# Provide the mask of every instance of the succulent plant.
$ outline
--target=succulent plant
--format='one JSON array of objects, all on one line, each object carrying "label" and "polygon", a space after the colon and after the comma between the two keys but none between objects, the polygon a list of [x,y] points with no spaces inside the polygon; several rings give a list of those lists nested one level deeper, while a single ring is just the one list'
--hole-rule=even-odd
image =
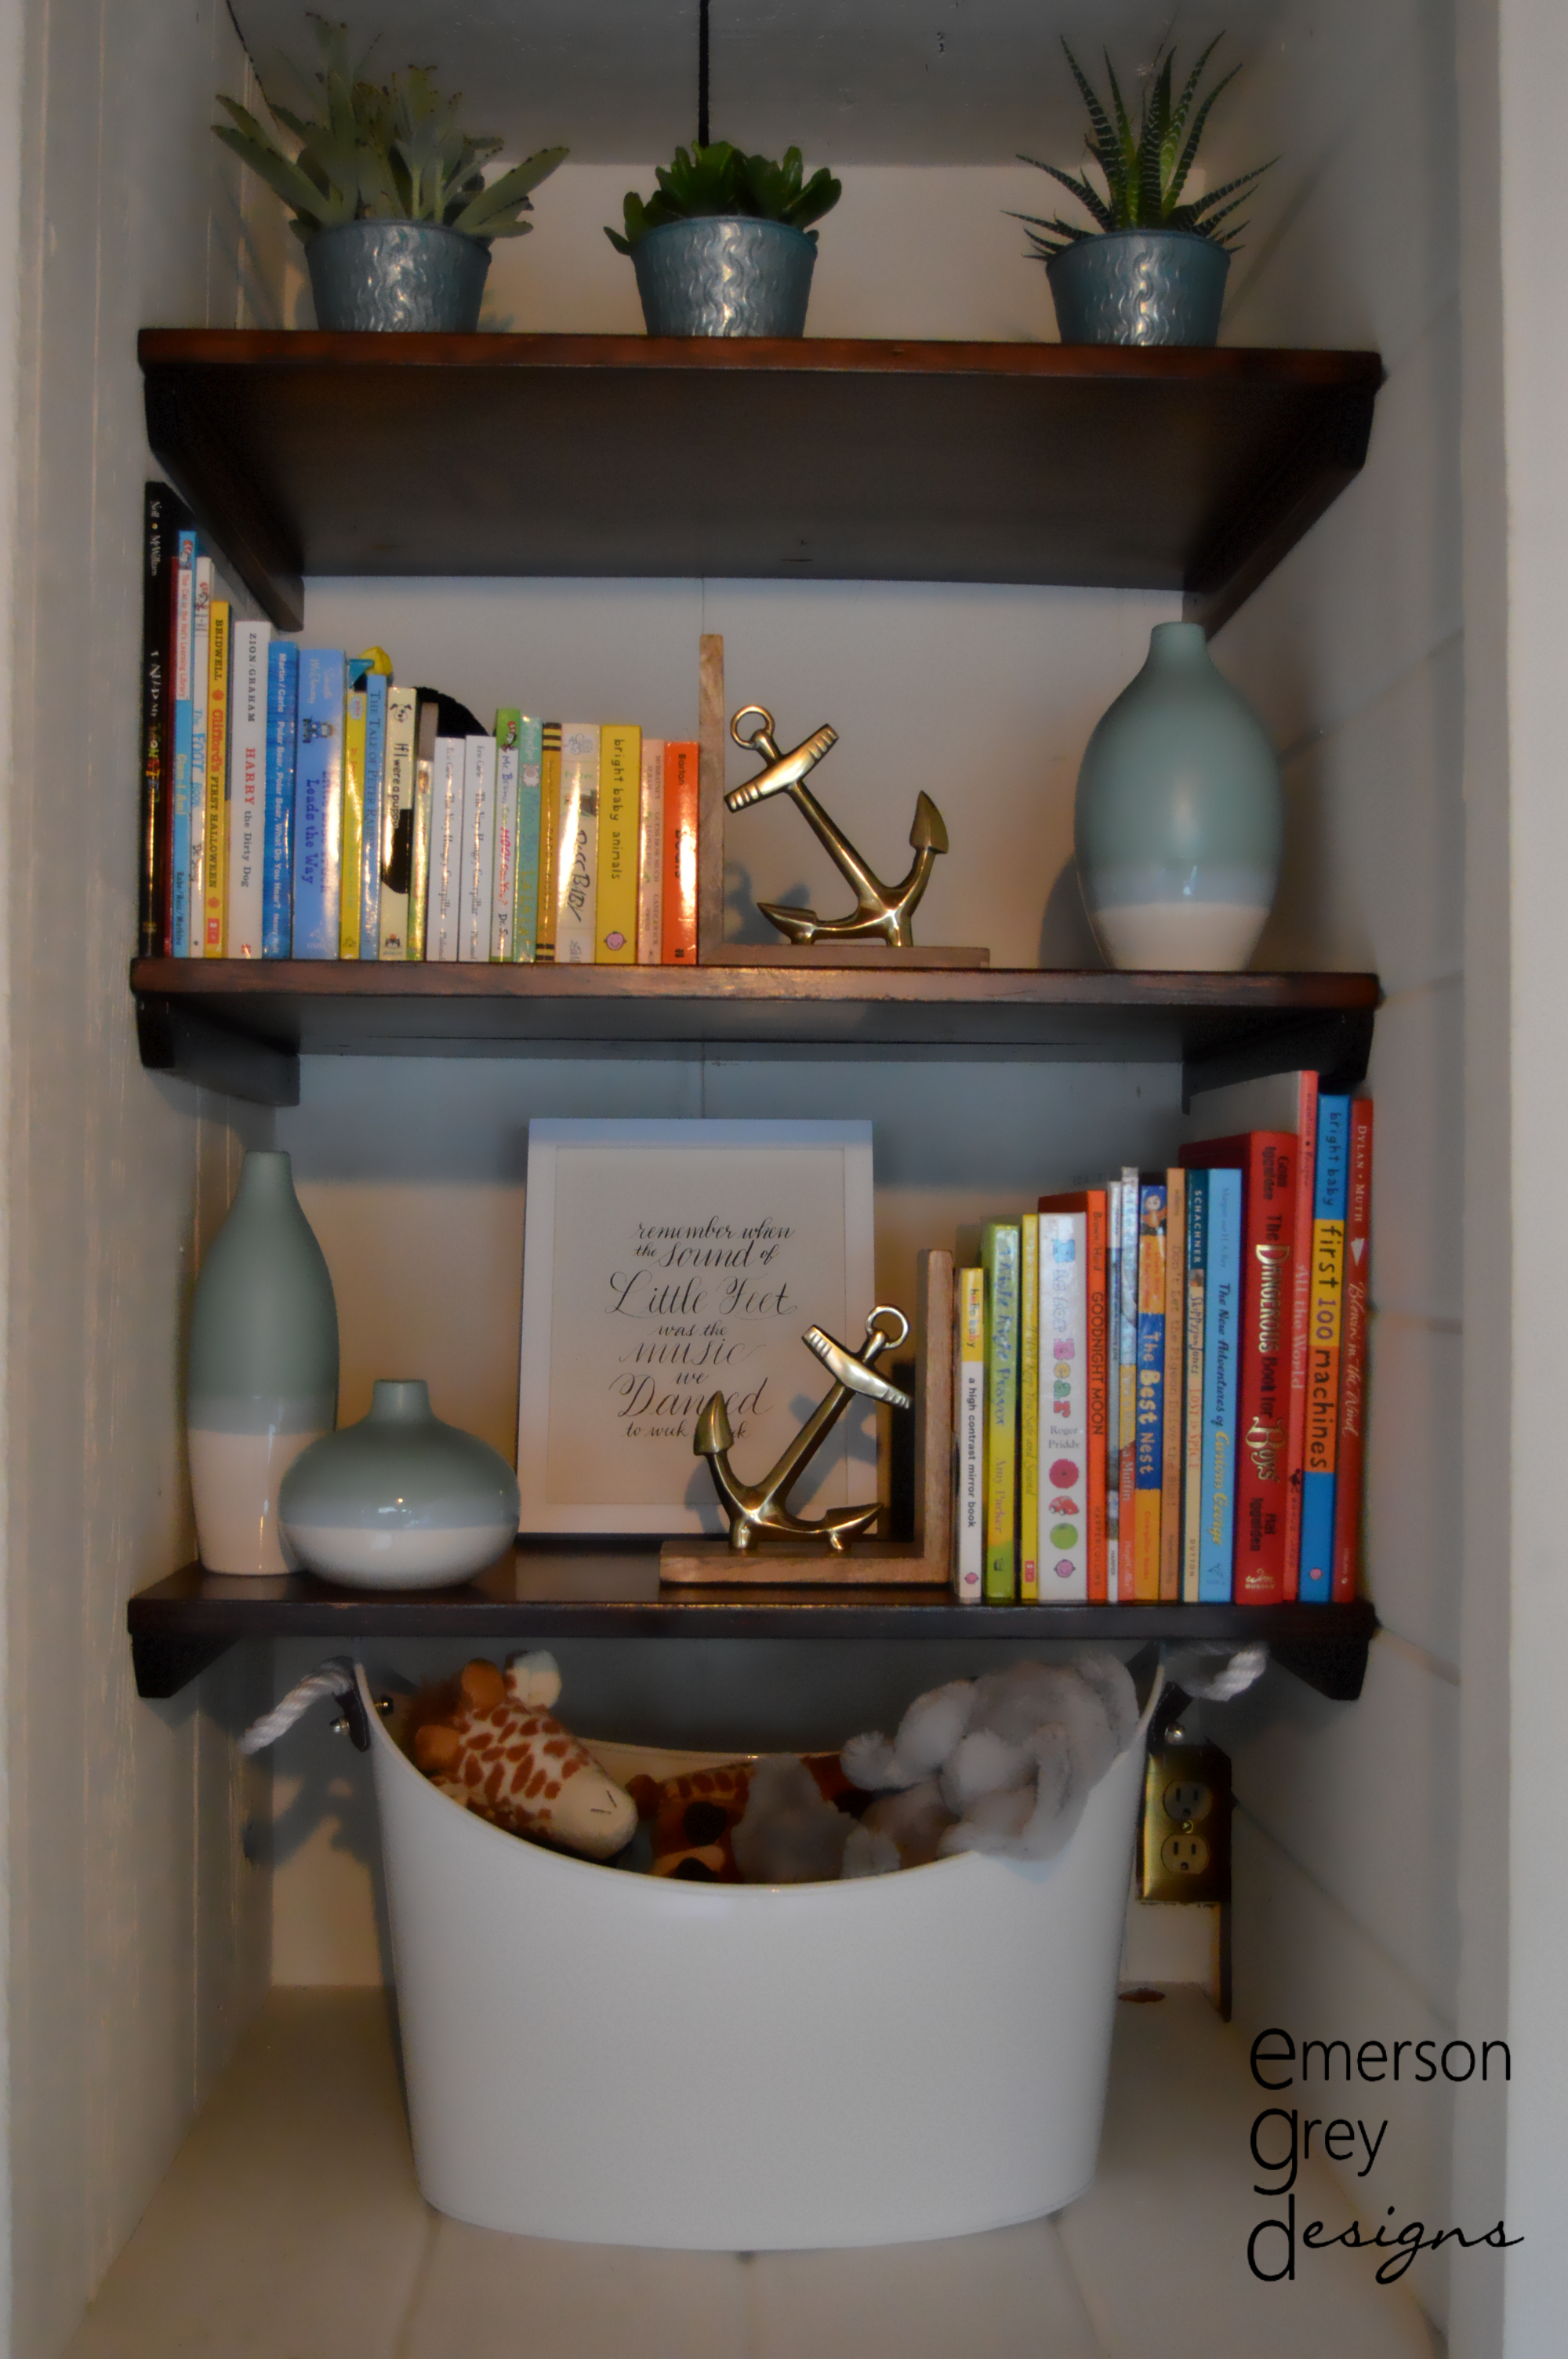
[{"label": "succulent plant", "polygon": [[305,244],[319,230],[365,219],[438,223],[481,241],[525,234],[532,225],[518,216],[532,210],[529,194],[568,153],[565,147],[540,150],[486,186],[482,168],[504,145],[500,138],[467,135],[457,126],[460,97],[442,98],[427,70],[414,66],[383,88],[363,78],[370,52],[351,67],[347,27],[313,16],[321,58],[314,76],[296,75],[319,108],[317,117],[295,113],[269,96],[268,112],[298,146],[294,156],[238,102],[219,94],[232,123],[212,125],[215,135],[286,201],[294,212],[293,230]]},{"label": "succulent plant", "polygon": [[1104,175],[1108,194],[1103,198],[1083,171],[1076,175],[1026,156],[1019,158],[1048,174],[1076,197],[1091,217],[1093,227],[1013,212],[1023,223],[1037,257],[1048,261],[1068,245],[1105,233],[1131,229],[1187,231],[1230,251],[1245,223],[1220,228],[1247,199],[1270,164],[1260,165],[1189,203],[1181,201],[1212,106],[1240,68],[1233,68],[1197,103],[1198,85],[1222,35],[1217,35],[1204,49],[1177,99],[1173,94],[1174,49],[1164,52],[1144,79],[1136,129],[1107,53],[1114,124],[1064,38],[1063,47],[1089,114],[1092,136],[1085,147]]},{"label": "succulent plant", "polygon": [[801,150],[791,147],[781,163],[742,152],[725,141],[676,148],[671,167],[656,168],[657,191],[645,201],[632,191],[624,199],[624,235],[607,226],[606,234],[618,251],[627,255],[646,232],[672,222],[699,218],[741,217],[782,223],[803,232],[815,246],[817,234],[807,225],[822,218],[839,201],[842,184],[823,167],[804,183]]}]

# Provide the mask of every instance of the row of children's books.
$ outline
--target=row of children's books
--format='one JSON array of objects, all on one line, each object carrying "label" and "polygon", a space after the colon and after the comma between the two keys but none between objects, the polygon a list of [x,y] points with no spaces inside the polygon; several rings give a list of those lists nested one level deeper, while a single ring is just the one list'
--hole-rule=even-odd
[{"label": "row of children's books", "polygon": [[969,1602],[1339,1602],[1358,1593],[1373,1112],[1368,1099],[1320,1093],[1315,1073],[1297,1077],[1297,1131],[1262,1130],[1184,1147],[1178,1166],[1039,1200],[1037,1213],[985,1224],[979,1266],[957,1270],[957,1592]]},{"label": "row of children's books", "polygon": [[352,656],[276,637],[268,622],[236,615],[185,508],[165,485],[146,489],[139,948],[147,956],[695,964],[697,959],[697,745],[645,736],[638,724],[543,721],[503,706],[489,729],[455,698],[399,682],[383,649]]}]

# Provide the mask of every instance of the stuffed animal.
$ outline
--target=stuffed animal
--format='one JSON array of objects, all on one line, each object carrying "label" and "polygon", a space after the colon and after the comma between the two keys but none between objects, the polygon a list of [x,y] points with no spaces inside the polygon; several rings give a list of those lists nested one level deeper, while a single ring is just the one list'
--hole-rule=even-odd
[{"label": "stuffed animal", "polygon": [[483,1658],[470,1662],[457,1680],[416,1700],[411,1713],[413,1759],[445,1794],[507,1832],[548,1843],[601,1862],[622,1851],[637,1830],[637,1804],[602,1769],[585,1747],[550,1715],[562,1686],[558,1667],[547,1652],[512,1658],[504,1673]]},{"label": "stuffed animal", "polygon": [[1097,1650],[1063,1666],[1022,1661],[973,1681],[956,1681],[928,1692],[911,1704],[893,1740],[875,1732],[850,1740],[840,1758],[852,1784],[885,1797],[866,1810],[863,1825],[870,1836],[892,1843],[903,1866],[972,1849],[1036,1861],[1054,1857],[1069,1841],[1091,1790],[1135,1734],[1140,1714],[1131,1680],[1118,1658]]},{"label": "stuffed animal", "polygon": [[[806,1880],[806,1872],[790,1873],[796,1859],[808,1858],[810,1880],[819,1880],[818,1862],[836,1847],[840,1854],[854,1820],[806,1839],[804,1854],[796,1848],[795,1813],[828,1810],[828,1820],[837,1823],[841,1813],[830,1807],[838,1796],[856,1801],[836,1754],[776,1757],[759,1763],[742,1760],[703,1767],[658,1782],[644,1774],[632,1778],[627,1786],[652,1836],[652,1874],[692,1881],[777,1882]],[[786,1776],[778,1768],[781,1762],[798,1776]],[[836,1864],[820,1872],[837,1875]],[[754,1780],[767,1768],[759,1789]]]}]

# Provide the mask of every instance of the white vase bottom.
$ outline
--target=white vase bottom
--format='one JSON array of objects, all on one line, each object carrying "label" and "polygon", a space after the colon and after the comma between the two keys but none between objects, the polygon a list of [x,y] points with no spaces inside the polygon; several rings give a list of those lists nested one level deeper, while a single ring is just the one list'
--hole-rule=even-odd
[{"label": "white vase bottom", "polygon": [[297,1560],[284,1540],[277,1519],[278,1494],[283,1476],[297,1457],[319,1436],[319,1431],[237,1433],[192,1428],[188,1432],[190,1475],[200,1561],[208,1571],[231,1575],[276,1576],[297,1569]]},{"label": "white vase bottom", "polygon": [[300,1562],[329,1579],[349,1587],[386,1590],[456,1585],[492,1563],[515,1538],[515,1526],[411,1527],[395,1530],[311,1525],[296,1520],[290,1524],[290,1540]]},{"label": "white vase bottom", "polygon": [[1270,904],[1174,898],[1163,901],[1132,902],[1103,906],[1092,912],[1092,926],[1113,966],[1119,970],[1239,972],[1247,967],[1270,913]]}]

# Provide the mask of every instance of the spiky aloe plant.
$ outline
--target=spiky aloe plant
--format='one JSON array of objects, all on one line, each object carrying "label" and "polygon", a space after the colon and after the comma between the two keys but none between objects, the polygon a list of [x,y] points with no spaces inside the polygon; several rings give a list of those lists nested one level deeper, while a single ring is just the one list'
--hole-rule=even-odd
[{"label": "spiky aloe plant", "polygon": [[1165,52],[1144,80],[1135,128],[1107,52],[1106,59],[1114,117],[1107,112],[1064,38],[1063,47],[1089,115],[1092,135],[1085,147],[1104,176],[1108,194],[1103,198],[1084,171],[1075,174],[1025,156],[1019,158],[1045,172],[1076,197],[1091,217],[1092,227],[1019,213],[1038,257],[1048,261],[1070,245],[1112,231],[1168,229],[1191,232],[1231,252],[1245,223],[1221,227],[1245,201],[1270,163],[1255,168],[1191,202],[1181,201],[1212,106],[1240,69],[1235,66],[1198,102],[1196,92],[1221,34],[1204,49],[1177,99],[1173,92],[1174,49]]},{"label": "spiky aloe plant", "polygon": [[364,219],[439,223],[481,241],[526,234],[531,192],[568,155],[565,147],[541,150],[486,186],[482,168],[503,147],[502,139],[463,133],[457,122],[461,97],[442,98],[427,70],[413,67],[383,88],[363,78],[370,52],[351,67],[346,27],[314,16],[321,60],[314,76],[296,78],[319,92],[317,117],[296,113],[271,97],[268,112],[298,146],[294,156],[239,103],[219,94],[232,122],[211,126],[216,136],[291,207],[295,234],[306,244],[318,231]]},{"label": "spiky aloe plant", "polygon": [[801,150],[791,147],[781,163],[741,152],[728,142],[676,148],[671,167],[656,168],[657,191],[646,201],[629,191],[623,205],[624,234],[606,226],[606,235],[617,250],[626,255],[647,231],[678,220],[737,216],[782,223],[803,232],[815,246],[817,234],[807,225],[822,218],[840,200],[842,186],[824,167],[805,181]]}]

